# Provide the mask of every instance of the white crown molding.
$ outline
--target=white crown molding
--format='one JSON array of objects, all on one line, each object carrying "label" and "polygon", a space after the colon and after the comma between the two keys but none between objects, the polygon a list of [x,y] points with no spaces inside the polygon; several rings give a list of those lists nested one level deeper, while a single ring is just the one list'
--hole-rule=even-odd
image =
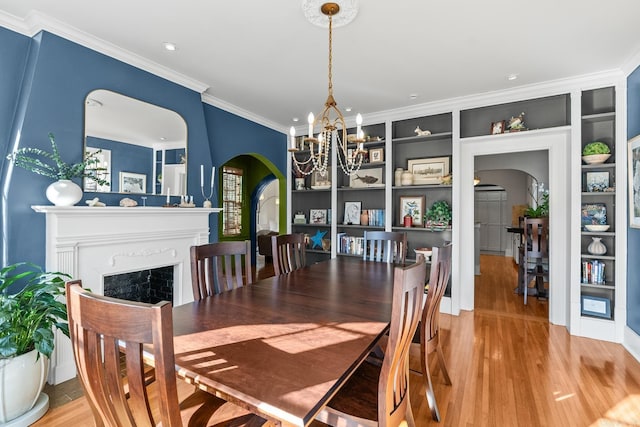
[{"label": "white crown molding", "polygon": [[37,11],[30,12],[24,20],[4,12],[0,11],[0,24],[10,29],[27,36],[32,37],[40,31],[46,31],[128,64],[200,93],[204,92],[209,86],[204,83],[156,63],[111,43],[105,41]]},{"label": "white crown molding", "polygon": [[202,93],[201,97],[203,102],[239,116],[274,130],[288,135],[289,128],[278,123],[272,121],[236,106],[206,93]]},{"label": "white crown molding", "polygon": [[625,76],[629,76],[633,71],[640,66],[640,50],[634,54],[629,57],[622,65],[621,68],[624,73]]}]

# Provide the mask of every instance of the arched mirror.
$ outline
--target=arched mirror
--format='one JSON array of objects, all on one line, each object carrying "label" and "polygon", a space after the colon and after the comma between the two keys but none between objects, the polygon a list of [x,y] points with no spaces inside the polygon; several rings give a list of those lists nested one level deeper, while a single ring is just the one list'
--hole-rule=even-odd
[{"label": "arched mirror", "polygon": [[84,147],[85,153],[101,150],[99,154],[98,174],[110,183],[106,185],[99,185],[94,181],[85,179],[83,191],[168,195],[187,195],[187,127],[183,118],[176,112],[119,94],[111,91],[99,89],[89,93],[85,101],[85,124]]}]

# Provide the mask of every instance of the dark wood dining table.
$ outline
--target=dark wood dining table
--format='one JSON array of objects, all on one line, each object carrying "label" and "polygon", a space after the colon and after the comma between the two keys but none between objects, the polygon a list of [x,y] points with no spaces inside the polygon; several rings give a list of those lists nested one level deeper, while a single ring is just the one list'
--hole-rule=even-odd
[{"label": "dark wood dining table", "polygon": [[279,276],[265,279],[244,287],[173,308],[174,332],[174,345],[178,375],[206,390],[280,424],[303,426],[309,424],[370,352],[379,338],[388,330],[390,320],[393,282],[393,266],[385,263],[369,262],[347,257],[339,257]]}]

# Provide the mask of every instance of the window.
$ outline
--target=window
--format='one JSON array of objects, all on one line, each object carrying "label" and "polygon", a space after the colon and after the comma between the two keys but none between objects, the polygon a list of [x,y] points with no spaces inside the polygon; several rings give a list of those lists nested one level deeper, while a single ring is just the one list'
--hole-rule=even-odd
[{"label": "window", "polygon": [[223,170],[223,236],[232,236],[241,234],[242,228],[242,210],[243,188],[242,178],[244,170],[225,166]]}]

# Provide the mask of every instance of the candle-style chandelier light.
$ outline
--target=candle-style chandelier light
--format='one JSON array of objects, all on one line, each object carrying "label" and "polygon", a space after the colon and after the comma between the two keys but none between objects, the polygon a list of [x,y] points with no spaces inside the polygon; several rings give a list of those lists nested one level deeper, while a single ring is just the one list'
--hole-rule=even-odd
[{"label": "candle-style chandelier light", "polygon": [[[294,126],[290,128],[291,144],[289,150],[292,156],[293,167],[301,174],[308,175],[316,171],[325,176],[328,170],[329,164],[330,151],[333,146],[338,150],[337,157],[342,170],[347,175],[355,174],[361,167],[365,153],[363,148],[364,136],[361,128],[362,122],[362,116],[358,114],[356,120],[357,128],[355,138],[348,140],[345,120],[337,105],[333,95],[332,74],[332,35],[333,19],[340,11],[339,3],[327,2],[320,5],[320,12],[328,18],[329,38],[328,73],[328,96],[323,110],[317,118],[310,112],[308,118],[308,136],[304,137],[300,148],[296,143]],[[308,0],[303,7],[317,7],[318,0]],[[356,2],[351,1],[350,6],[355,10],[350,10],[351,16],[346,19],[352,20],[355,15]],[[302,157],[300,153],[308,147],[308,157]],[[318,125],[320,129],[315,137],[314,130]],[[348,149],[351,142],[352,148]]]}]

